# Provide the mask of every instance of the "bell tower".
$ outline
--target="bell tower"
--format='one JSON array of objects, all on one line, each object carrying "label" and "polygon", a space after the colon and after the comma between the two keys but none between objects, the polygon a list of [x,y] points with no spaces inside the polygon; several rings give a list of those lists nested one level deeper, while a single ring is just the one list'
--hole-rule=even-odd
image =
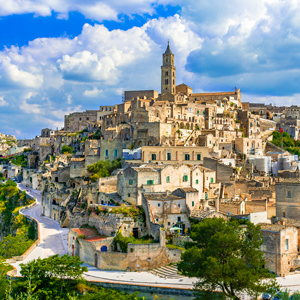
[{"label": "bell tower", "polygon": [[164,54],[163,55],[163,64],[161,67],[161,93],[162,95],[168,93],[174,94],[176,91],[176,69],[174,65],[174,55],[171,50],[169,45],[169,41],[168,40],[168,45],[166,50]]}]

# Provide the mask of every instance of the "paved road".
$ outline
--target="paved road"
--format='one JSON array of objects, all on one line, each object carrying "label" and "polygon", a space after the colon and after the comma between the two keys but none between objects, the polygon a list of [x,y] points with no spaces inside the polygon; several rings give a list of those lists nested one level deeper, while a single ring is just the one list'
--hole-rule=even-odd
[{"label": "paved road", "polygon": [[[29,188],[26,188],[28,195],[29,194],[37,199],[38,205],[23,211],[24,214],[35,218],[39,222],[41,243],[34,249],[24,261],[13,263],[19,272],[19,264],[28,262],[39,257],[41,258],[45,258],[55,254],[63,255],[63,254],[67,253],[67,237],[69,229],[65,228],[60,228],[58,222],[49,218],[41,216],[42,209],[41,202],[41,195],[40,191]],[[83,275],[89,281],[113,282],[120,283],[127,283],[139,285],[146,285],[170,287],[185,288],[192,288],[193,284],[196,280],[195,278],[165,279],[147,272],[134,272],[112,271],[99,270],[89,265],[86,265],[89,271]],[[293,275],[289,275],[284,278],[280,277],[276,279],[283,288],[287,288],[291,292],[296,291],[300,291],[300,274]],[[25,187],[18,183],[19,190],[24,190]]]},{"label": "paved road", "polygon": [[70,229],[60,227],[58,222],[49,218],[41,216],[42,210],[41,200],[42,196],[40,191],[25,187],[19,183],[17,187],[21,190],[27,190],[27,193],[37,199],[37,205],[23,211],[24,215],[27,215],[34,218],[39,222],[40,234],[40,243],[28,256],[24,261],[18,262],[13,264],[19,272],[19,264],[28,262],[39,257],[42,258],[46,258],[55,254],[63,255],[63,254],[67,253],[67,236]]}]

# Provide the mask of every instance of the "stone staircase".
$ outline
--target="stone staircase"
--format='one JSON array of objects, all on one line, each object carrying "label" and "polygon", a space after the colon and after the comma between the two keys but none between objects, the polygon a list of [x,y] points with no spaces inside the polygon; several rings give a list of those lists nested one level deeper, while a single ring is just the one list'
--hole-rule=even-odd
[{"label": "stone staircase", "polygon": [[174,279],[178,279],[185,278],[185,276],[178,274],[178,272],[177,265],[171,265],[169,266],[161,267],[154,269],[148,272],[150,272],[150,273],[160,277],[163,278]]}]

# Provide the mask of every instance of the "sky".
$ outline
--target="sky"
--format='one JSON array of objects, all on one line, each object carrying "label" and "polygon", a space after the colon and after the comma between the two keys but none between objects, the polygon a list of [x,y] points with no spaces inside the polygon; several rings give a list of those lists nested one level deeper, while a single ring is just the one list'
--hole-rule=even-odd
[{"label": "sky", "polygon": [[300,105],[300,1],[296,0],[156,0],[83,0],[0,0],[0,132],[14,135],[18,138],[32,138],[40,133],[42,128],[60,129],[63,125],[64,115],[77,111],[92,109],[99,109],[99,105],[108,105],[121,103],[124,90],[154,89],[160,91],[160,76],[163,53],[169,40],[172,51],[175,55],[176,75],[176,84],[184,83],[190,86],[197,92],[233,91],[235,87],[240,88],[242,93],[242,101],[259,102],[277,105]]}]

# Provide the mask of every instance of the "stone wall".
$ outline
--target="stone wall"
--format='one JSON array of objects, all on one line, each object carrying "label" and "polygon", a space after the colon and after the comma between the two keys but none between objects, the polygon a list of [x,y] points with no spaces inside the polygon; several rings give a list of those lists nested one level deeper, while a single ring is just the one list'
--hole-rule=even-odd
[{"label": "stone wall", "polygon": [[[160,244],[128,244],[128,253],[111,252],[107,252],[95,251],[97,253],[98,267],[99,269],[132,271],[154,269],[166,265],[170,263],[176,263],[180,261],[181,257],[181,251],[177,249],[169,249],[166,247],[161,247]],[[91,262],[90,258],[87,259]]]},{"label": "stone wall", "polygon": [[296,179],[292,179],[288,180],[285,180],[281,182],[276,182],[276,215],[279,219],[283,217],[292,219],[299,220],[300,210],[300,182]]},{"label": "stone wall", "polygon": [[204,167],[212,170],[216,172],[216,181],[221,183],[230,182],[233,174],[233,168],[230,166],[225,165],[216,159],[208,157],[204,157],[203,164]]}]

